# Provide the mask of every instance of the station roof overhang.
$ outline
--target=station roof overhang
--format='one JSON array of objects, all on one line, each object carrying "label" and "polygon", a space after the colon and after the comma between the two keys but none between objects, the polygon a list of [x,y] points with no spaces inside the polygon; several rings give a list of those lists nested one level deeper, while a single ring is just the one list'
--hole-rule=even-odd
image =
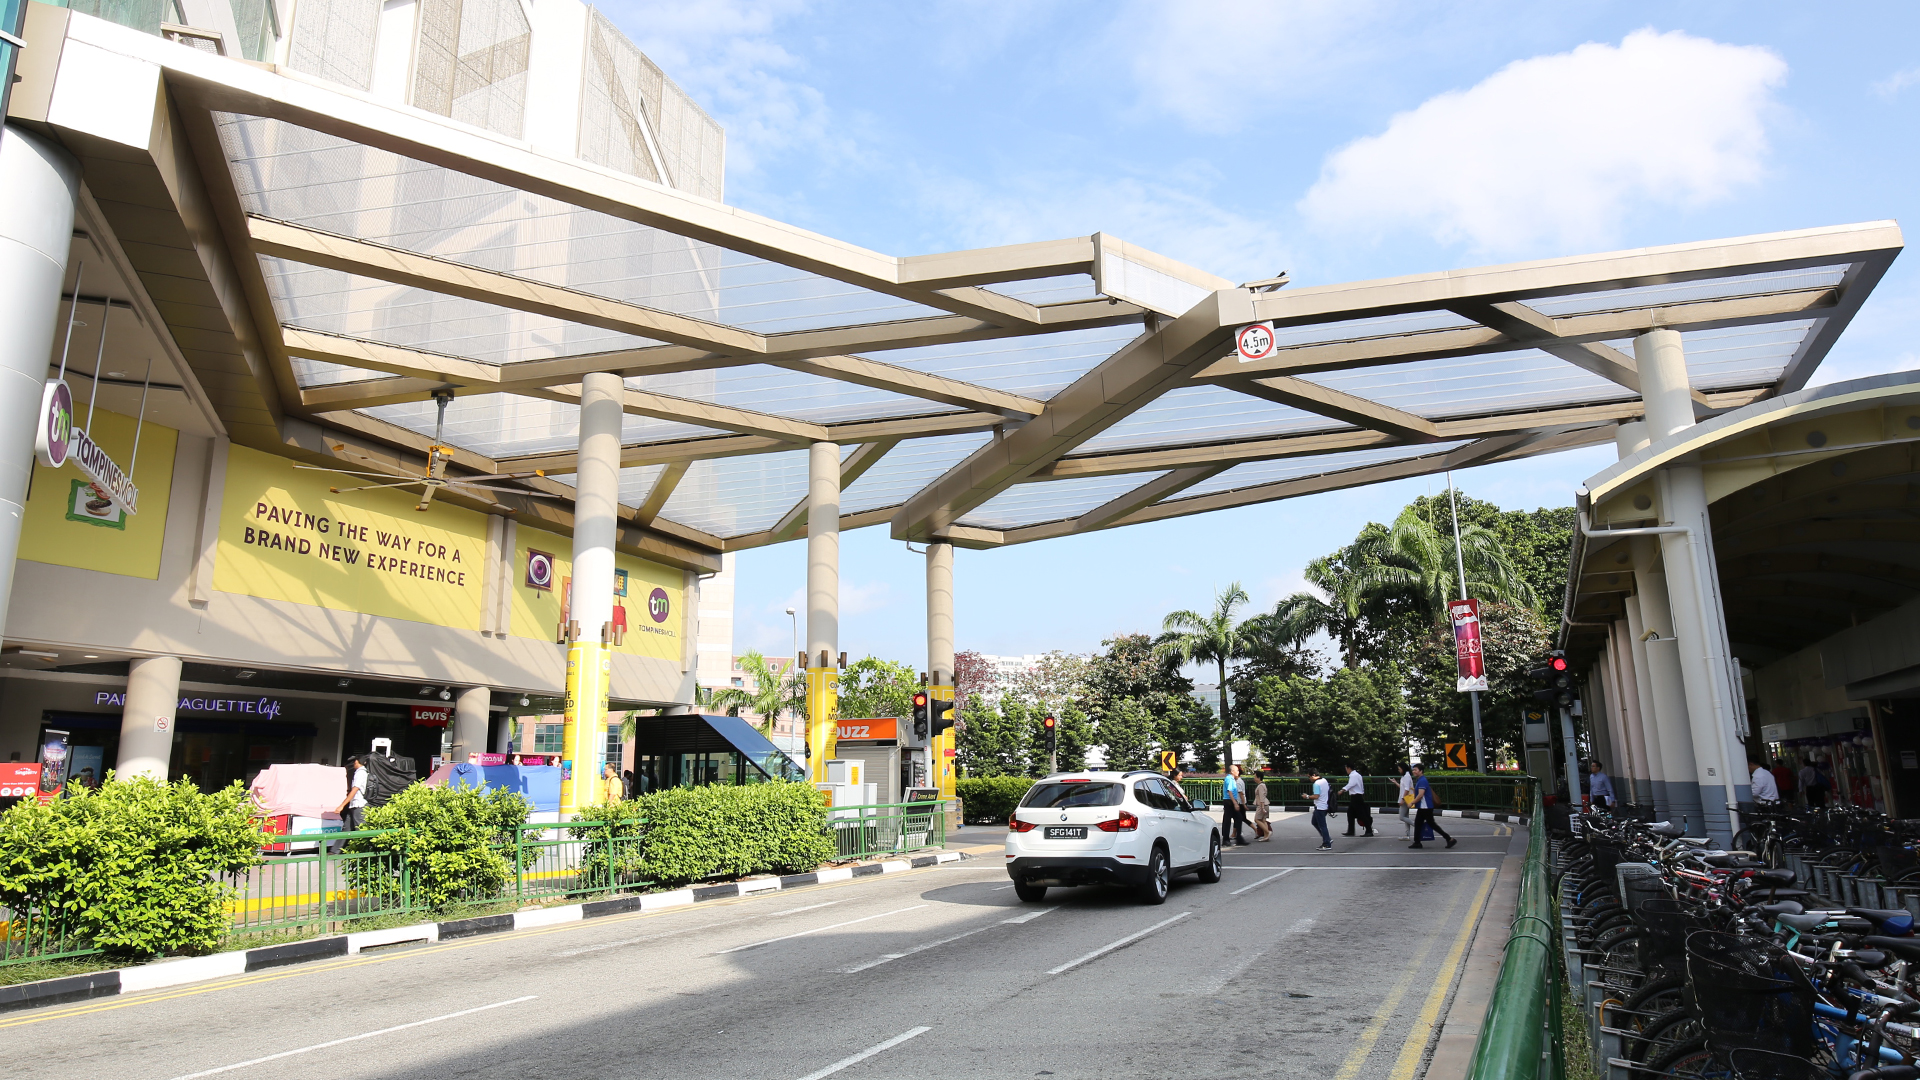
[{"label": "station roof overhang", "polygon": [[[992,548],[1529,456],[1609,440],[1615,422],[1641,415],[1631,337],[1656,326],[1683,333],[1702,417],[1800,389],[1902,247],[1897,225],[1878,222],[1336,285],[1287,289],[1284,277],[1238,285],[1106,235],[901,258],[889,256],[319,81],[205,53],[81,15],[34,4],[12,118],[57,137],[83,161],[87,208],[113,232],[126,276],[148,294],[178,366],[234,441],[313,462],[417,478],[435,437],[435,393],[453,392],[442,437],[454,477],[478,484],[441,497],[568,531],[580,376],[609,370],[625,377],[621,547],[678,565],[709,568],[720,554],[806,535],[807,445],[824,440],[843,446],[841,528],[887,524],[895,537]],[[1272,322],[1274,354],[1241,364],[1231,338],[1238,325]]]},{"label": "station roof overhang", "polygon": [[1920,372],[1903,372],[1820,386],[1743,407],[1657,441],[1587,480],[1577,501],[1594,534],[1575,537],[1562,642],[1577,657],[1591,655],[1606,644],[1606,623],[1621,616],[1634,579],[1626,538],[1605,537],[1604,530],[1672,524],[1661,503],[1656,473],[1672,464],[1700,467],[1709,500],[1710,528],[1730,643],[1736,656],[1755,666],[1801,650],[1920,596]]}]

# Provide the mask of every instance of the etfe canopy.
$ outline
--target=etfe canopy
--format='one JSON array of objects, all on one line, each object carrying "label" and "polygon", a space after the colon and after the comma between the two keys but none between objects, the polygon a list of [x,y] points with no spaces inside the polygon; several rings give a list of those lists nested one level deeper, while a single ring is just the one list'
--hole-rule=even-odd
[{"label": "etfe canopy", "polygon": [[[453,391],[441,444],[453,450],[456,477],[543,472],[448,498],[567,523],[582,374],[610,370],[626,378],[622,544],[669,556],[753,547],[803,535],[808,443],[842,444],[842,529],[889,522],[894,535],[986,548],[1555,451],[1610,439],[1612,422],[1641,414],[1630,337],[1655,326],[1681,330],[1703,416],[1801,388],[1902,246],[1897,226],[1881,222],[1314,288],[1232,283],[1104,235],[898,259],[589,164],[539,155],[506,137],[75,16],[67,39],[158,66],[152,102],[136,92],[96,107],[154,111],[150,192],[126,176],[124,145],[105,146],[99,128],[128,121],[44,109],[38,119],[80,153],[91,177],[118,170],[93,192],[117,231],[145,229],[157,198],[179,215],[183,237],[217,237],[233,278],[209,283],[221,327],[177,302],[167,316],[236,442],[416,476],[435,429],[435,392]],[[1272,321],[1279,348],[1260,362],[1238,362],[1231,332],[1253,321]],[[129,244],[134,270],[151,280],[168,251]]]}]

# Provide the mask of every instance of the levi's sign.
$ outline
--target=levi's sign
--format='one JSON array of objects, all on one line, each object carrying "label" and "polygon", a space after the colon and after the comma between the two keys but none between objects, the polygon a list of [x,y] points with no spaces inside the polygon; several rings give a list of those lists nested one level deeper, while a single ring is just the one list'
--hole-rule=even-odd
[{"label": "levi's sign", "polygon": [[45,385],[36,438],[36,455],[41,464],[49,468],[58,468],[70,459],[91,480],[93,489],[128,515],[137,513],[138,491],[132,480],[84,430],[74,427],[71,392],[63,380],[51,380]]}]

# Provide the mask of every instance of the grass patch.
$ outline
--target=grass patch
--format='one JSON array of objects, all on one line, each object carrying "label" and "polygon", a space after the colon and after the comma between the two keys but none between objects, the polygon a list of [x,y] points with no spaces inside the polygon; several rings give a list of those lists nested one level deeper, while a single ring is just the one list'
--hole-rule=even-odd
[{"label": "grass patch", "polygon": [[1593,1057],[1593,1049],[1587,1037],[1587,1023],[1575,993],[1566,987],[1563,981],[1561,999],[1562,1053],[1566,1080],[1596,1080]]},{"label": "grass patch", "polygon": [[0,986],[8,986],[81,974],[124,966],[124,962],[111,959],[104,956],[83,957],[19,963],[0,967]]},{"label": "grass patch", "polygon": [[319,926],[303,926],[229,933],[210,952],[219,953],[260,948],[292,943],[321,936],[324,932]]}]

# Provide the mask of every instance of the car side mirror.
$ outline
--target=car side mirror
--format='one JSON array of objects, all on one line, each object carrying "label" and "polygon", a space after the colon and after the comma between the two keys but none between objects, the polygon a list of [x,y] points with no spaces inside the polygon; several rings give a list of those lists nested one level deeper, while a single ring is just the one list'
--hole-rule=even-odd
[{"label": "car side mirror", "polygon": [[1202,801],[1193,801],[1187,804],[1187,809],[1192,812],[1202,812],[1206,811],[1208,807],[1206,802]]}]

